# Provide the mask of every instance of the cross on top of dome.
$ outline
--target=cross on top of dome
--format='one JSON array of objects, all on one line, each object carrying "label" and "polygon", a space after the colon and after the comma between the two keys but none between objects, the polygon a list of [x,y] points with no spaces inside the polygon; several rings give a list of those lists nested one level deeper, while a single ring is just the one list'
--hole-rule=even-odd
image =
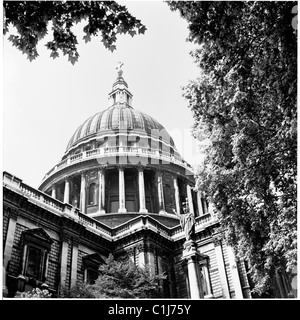
[{"label": "cross on top of dome", "polygon": [[118,71],[118,76],[121,77],[123,73],[123,70],[121,69],[124,64],[124,63],[119,61],[116,68]]}]

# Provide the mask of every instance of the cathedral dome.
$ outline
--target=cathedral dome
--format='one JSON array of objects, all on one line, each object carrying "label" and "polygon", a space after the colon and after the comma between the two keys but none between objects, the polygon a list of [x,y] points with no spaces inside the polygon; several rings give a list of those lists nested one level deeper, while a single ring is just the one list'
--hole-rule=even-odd
[{"label": "cathedral dome", "polygon": [[100,137],[109,133],[126,132],[130,134],[134,133],[138,135],[156,136],[159,135],[163,141],[170,144],[170,146],[174,146],[174,141],[163,126],[156,120],[152,117],[127,105],[119,104],[114,104],[114,105],[98,113],[89,118],[80,125],[72,136],[67,146],[66,153],[84,141],[94,137]]},{"label": "cathedral dome", "polygon": [[[169,222],[164,221],[164,223],[178,222],[174,215],[173,210],[174,206],[180,212],[180,205],[191,193],[190,186],[194,184],[192,176],[191,166],[187,164],[178,152],[170,135],[164,127],[152,117],[132,107],[132,96],[119,68],[118,76],[109,95],[108,107],[85,120],[76,130],[71,137],[61,161],[46,174],[39,189],[57,199],[78,208],[84,213],[111,223],[114,218],[110,215],[118,214],[117,223],[121,223],[130,218],[132,213],[149,213],[157,215],[159,213],[167,213],[172,215]],[[120,213],[124,214],[121,219]]]}]

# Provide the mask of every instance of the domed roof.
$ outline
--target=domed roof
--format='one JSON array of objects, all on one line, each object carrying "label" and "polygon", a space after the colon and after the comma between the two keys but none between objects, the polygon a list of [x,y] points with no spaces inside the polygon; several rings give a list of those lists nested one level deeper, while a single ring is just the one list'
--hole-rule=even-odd
[{"label": "domed roof", "polygon": [[173,139],[167,131],[157,120],[145,113],[137,110],[132,107],[132,95],[128,89],[128,86],[122,75],[121,66],[118,66],[118,76],[112,87],[112,91],[109,94],[109,103],[108,108],[97,113],[85,120],[76,130],[72,136],[68,144],[65,152],[60,162],[51,169],[45,176],[40,187],[46,189],[50,187],[54,180],[65,174],[78,170],[79,167],[83,168],[101,164],[116,166],[116,162],[121,163],[125,161],[131,165],[139,163],[147,163],[152,166],[163,164],[176,166],[176,170],[185,170],[185,174],[190,171],[191,167],[183,159],[176,148]]},{"label": "domed roof", "polygon": [[67,146],[67,151],[79,142],[84,140],[90,136],[103,134],[107,131],[139,131],[137,132],[143,131],[148,135],[155,134],[155,130],[159,130],[161,136],[173,146],[174,144],[173,140],[160,123],[152,117],[127,105],[116,104],[106,109],[97,113],[82,123],[77,129],[71,138]]},{"label": "domed roof", "polygon": [[118,76],[112,87],[112,90],[109,94],[109,108],[106,109],[97,113],[83,122],[83,124],[79,126],[71,138],[67,146],[66,153],[67,154],[71,148],[86,140],[90,140],[90,138],[104,136],[106,134],[110,135],[114,131],[115,136],[120,131],[143,136],[150,136],[163,141],[168,145],[174,147],[174,141],[163,126],[156,120],[147,114],[132,108],[132,95],[128,89],[128,86],[123,77],[123,72],[121,69],[122,63],[119,63],[118,72]]}]

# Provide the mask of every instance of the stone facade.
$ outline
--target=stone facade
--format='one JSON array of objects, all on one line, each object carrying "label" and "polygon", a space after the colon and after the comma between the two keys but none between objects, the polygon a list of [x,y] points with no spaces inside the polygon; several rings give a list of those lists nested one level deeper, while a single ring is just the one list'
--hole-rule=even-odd
[{"label": "stone facade", "polygon": [[[5,275],[5,291],[7,296],[13,296],[17,290],[28,289],[45,284],[54,295],[58,294],[60,284],[70,288],[72,283],[88,282],[85,258],[98,253],[104,261],[110,252],[121,259],[128,257],[138,265],[142,266],[146,264],[152,266],[154,272],[166,272],[167,278],[163,284],[165,298],[185,298],[189,297],[187,286],[186,269],[182,260],[184,234],[178,222],[167,226],[163,223],[167,213],[159,222],[159,215],[149,214],[139,214],[131,215],[131,219],[111,228],[105,224],[80,212],[76,209],[55,199],[51,199],[45,194],[26,185],[20,180],[16,183],[17,178],[5,173],[4,178],[4,230],[8,230],[11,217],[9,212],[14,209],[14,205],[23,204],[19,208],[13,233],[3,237],[9,242],[9,236],[13,238],[13,244],[10,256],[7,256]],[[211,289],[211,298],[224,298],[217,260],[215,247],[212,236],[218,229],[218,222],[210,212],[205,215],[196,218],[196,239],[199,251],[208,258],[208,276],[206,280]],[[36,230],[41,228],[52,239],[45,271],[44,284],[41,280],[34,281],[26,274],[21,274],[25,259],[22,238],[25,230]],[[224,268],[231,298],[235,297],[234,289],[226,251],[226,245],[223,243]],[[244,264],[238,263],[241,289],[246,290],[247,279]],[[74,247],[77,251],[76,264],[74,269]],[[24,284],[20,275],[24,276]],[[112,217],[109,221],[114,221]]]}]

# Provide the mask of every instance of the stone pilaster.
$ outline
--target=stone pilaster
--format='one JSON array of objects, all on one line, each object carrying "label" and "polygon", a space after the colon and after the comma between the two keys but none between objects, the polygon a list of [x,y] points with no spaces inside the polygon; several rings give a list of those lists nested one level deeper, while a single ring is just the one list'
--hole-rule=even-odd
[{"label": "stone pilaster", "polygon": [[137,247],[138,261],[138,265],[140,268],[144,268],[146,264],[145,253],[145,248],[143,243],[140,243]]},{"label": "stone pilaster", "polygon": [[8,272],[8,268],[9,262],[11,259],[12,254],[13,244],[15,233],[17,220],[18,216],[18,212],[17,209],[13,208],[9,208],[9,219],[7,232],[6,241],[4,246],[3,259],[3,296],[6,296],[8,292],[7,293],[6,280],[6,273]]},{"label": "stone pilaster", "polygon": [[147,213],[148,211],[146,208],[145,190],[144,179],[144,174],[143,167],[139,166],[138,168],[138,172],[139,190],[139,201],[140,207],[139,212],[142,213]]},{"label": "stone pilaster", "polygon": [[214,243],[216,257],[218,268],[220,281],[222,290],[223,298],[230,298],[229,286],[228,283],[226,273],[225,264],[223,254],[222,245],[222,241],[221,237],[218,237],[218,236],[213,239]]},{"label": "stone pilaster", "polygon": [[161,171],[157,171],[156,174],[157,183],[158,193],[158,197],[159,213],[165,213],[164,193],[163,188],[163,184],[162,173]]},{"label": "stone pilaster", "polygon": [[119,166],[119,207],[118,212],[120,213],[124,213],[127,211],[125,205],[125,183],[124,168],[123,166]]},{"label": "stone pilaster", "polygon": [[82,172],[81,176],[81,180],[80,197],[80,208],[81,212],[85,213],[86,211],[86,176],[85,172]]},{"label": "stone pilaster", "polygon": [[175,200],[176,212],[179,213],[180,213],[181,209],[180,211],[180,199],[178,183],[177,176],[174,176],[173,179],[175,194]]},{"label": "stone pilaster", "polygon": [[105,213],[105,172],[104,168],[100,168],[98,172],[99,188],[99,212],[101,213]]},{"label": "stone pilaster", "polygon": [[240,279],[238,272],[237,265],[232,247],[228,246],[227,249],[228,258],[232,275],[232,279],[235,292],[235,298],[238,299],[243,299],[243,295],[242,290]]},{"label": "stone pilaster", "polygon": [[67,268],[67,262],[68,250],[69,244],[68,244],[70,236],[66,233],[63,233],[61,237],[61,255],[60,260],[61,258],[60,273],[60,283],[62,286],[66,286]]},{"label": "stone pilaster", "polygon": [[201,193],[199,190],[197,193],[197,201],[199,216],[202,216],[204,214],[203,209],[201,197]]},{"label": "stone pilaster", "polygon": [[206,283],[207,291],[205,295],[204,296],[205,299],[208,299],[213,298],[212,290],[211,285],[209,274],[208,263],[208,256],[207,258],[200,261],[200,265],[202,269],[203,273],[203,277],[204,277]]},{"label": "stone pilaster", "polygon": [[75,286],[75,285],[77,281],[77,277],[78,261],[78,250],[79,238],[77,237],[73,237],[72,242],[72,254],[71,271],[71,287]]},{"label": "stone pilaster", "polygon": [[190,296],[191,299],[200,299],[204,298],[203,293],[202,287],[201,286],[200,275],[199,264],[200,254],[197,249],[197,243],[191,240],[184,243],[184,247],[182,259],[187,262],[188,276],[188,281]]},{"label": "stone pilaster", "polygon": [[194,204],[193,206],[192,192],[191,187],[188,183],[187,186],[187,196],[188,200],[189,210],[191,213],[194,213]]}]

